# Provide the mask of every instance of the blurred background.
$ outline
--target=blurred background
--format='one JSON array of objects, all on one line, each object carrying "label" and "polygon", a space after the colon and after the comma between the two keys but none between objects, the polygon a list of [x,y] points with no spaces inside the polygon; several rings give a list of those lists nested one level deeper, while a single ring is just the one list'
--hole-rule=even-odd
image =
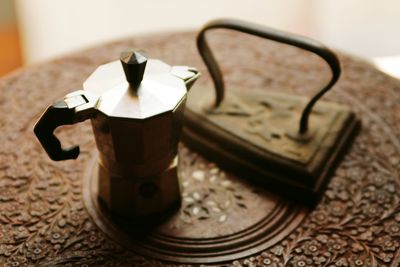
[{"label": "blurred background", "polygon": [[2,0],[0,3],[0,76],[4,75],[10,71],[15,69],[22,65],[21,52],[19,37],[18,32],[17,21],[15,12],[15,8],[13,0]]},{"label": "blurred background", "polygon": [[42,62],[67,53],[117,39],[160,32],[166,32],[196,29],[212,18],[225,17],[234,17],[316,38],[329,46],[373,61],[380,67],[400,78],[400,1],[396,0],[377,1],[373,0],[288,0],[284,1],[274,0],[203,0],[199,1],[177,0],[84,0],[0,0],[0,77],[22,66]]}]

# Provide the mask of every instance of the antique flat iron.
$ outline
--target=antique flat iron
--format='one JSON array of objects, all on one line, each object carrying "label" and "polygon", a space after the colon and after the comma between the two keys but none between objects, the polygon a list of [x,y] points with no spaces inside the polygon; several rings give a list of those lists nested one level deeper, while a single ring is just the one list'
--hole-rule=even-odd
[{"label": "antique flat iron", "polygon": [[[304,37],[237,20],[226,19],[212,21],[204,26],[197,35],[198,50],[208,69],[214,83],[216,96],[214,103],[210,88],[195,88],[189,93],[183,135],[183,139],[188,145],[225,168],[239,174],[246,179],[260,182],[275,191],[312,203],[318,198],[345,149],[348,147],[360,124],[354,113],[346,107],[338,104],[318,101],[338,80],[341,72],[339,60],[333,52],[318,42]],[[312,52],[325,60],[333,73],[329,83],[308,101],[303,97],[259,90],[230,89],[226,97],[223,76],[218,64],[206,40],[206,32],[213,29],[229,29],[290,45]]]},{"label": "antique flat iron", "polygon": [[163,213],[180,201],[180,193],[177,167],[178,169],[177,147],[180,137],[187,92],[199,75],[196,69],[183,66],[170,66],[160,60],[149,59],[142,53],[135,51],[126,51],[121,54],[121,59],[99,66],[83,84],[84,89],[73,92],[65,96],[64,99],[49,106],[35,126],[34,131],[50,158],[57,161],[77,158],[79,154],[79,146],[63,149],[60,142],[52,132],[59,126],[71,124],[91,119],[97,147],[99,151],[98,192],[99,197],[112,213],[125,217],[149,216]]}]

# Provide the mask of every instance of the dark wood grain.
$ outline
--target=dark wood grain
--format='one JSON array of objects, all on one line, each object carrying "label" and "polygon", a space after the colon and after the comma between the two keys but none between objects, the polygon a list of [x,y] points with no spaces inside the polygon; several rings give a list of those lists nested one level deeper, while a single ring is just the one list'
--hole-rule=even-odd
[{"label": "dark wood grain", "polygon": [[[157,239],[152,244],[160,244],[160,237],[171,236],[168,244],[152,256],[152,248],[134,249],[135,238],[127,234],[123,243],[100,224],[108,221],[97,216],[84,195],[90,195],[84,184],[85,171],[89,170],[94,158],[94,141],[89,123],[62,128],[58,134],[66,146],[78,143],[83,151],[77,161],[51,162],[32,134],[33,125],[46,106],[70,91],[77,89],[97,65],[116,59],[121,51],[131,47],[145,49],[151,57],[159,58],[173,65],[189,65],[198,67],[205,75],[199,81],[199,86],[211,86],[210,80],[195,49],[194,33],[151,36],[126,40],[93,48],[44,64],[24,69],[0,80],[0,122],[2,133],[0,137],[0,261],[8,266],[174,266],[183,261],[179,251],[179,242],[171,241],[177,238],[191,240],[214,239],[238,232],[242,229],[251,229],[277,206],[286,205],[287,219],[276,217],[283,223],[294,223],[290,216],[298,214],[304,217],[293,227],[282,229],[273,239],[263,240],[260,234],[252,242],[236,243],[230,248],[241,250],[242,255],[220,247],[207,251],[224,255],[223,264],[212,257],[203,262],[198,258],[189,265],[190,253],[185,258],[186,266],[203,264],[233,266],[399,266],[400,229],[399,179],[400,163],[400,82],[381,73],[364,61],[340,54],[344,75],[326,99],[349,105],[362,120],[363,127],[353,146],[336,171],[321,200],[313,210],[298,212],[299,207],[265,188],[251,191],[254,186],[223,170],[181,145],[184,202],[177,213],[169,221],[177,223],[175,229],[161,225],[157,230]],[[322,62],[315,57],[297,49],[238,35],[217,31],[210,39],[219,52],[216,56],[223,59],[227,83],[245,88],[263,88],[274,91],[302,94],[311,86],[318,88],[329,75]],[[208,202],[207,190],[215,188],[224,192]],[[194,242],[191,253],[198,256],[200,242]],[[221,197],[232,199],[228,206]],[[254,251],[244,249],[247,244],[253,246]],[[259,228],[267,234],[272,228]],[[209,211],[212,205],[217,205],[217,210]]]}]

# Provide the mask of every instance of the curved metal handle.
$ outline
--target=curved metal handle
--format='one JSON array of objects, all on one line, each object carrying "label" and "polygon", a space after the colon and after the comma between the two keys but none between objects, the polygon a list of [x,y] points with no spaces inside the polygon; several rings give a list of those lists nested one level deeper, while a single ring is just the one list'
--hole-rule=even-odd
[{"label": "curved metal handle", "polygon": [[300,135],[307,133],[309,116],[315,103],[335,84],[339,77],[341,72],[339,60],[334,53],[322,44],[309,38],[277,30],[263,26],[233,19],[221,19],[209,22],[199,31],[197,38],[197,45],[199,52],[209,71],[213,81],[216,91],[216,98],[215,107],[219,106],[223,100],[225,88],[222,73],[216,60],[207,42],[206,41],[205,34],[208,30],[215,29],[229,29],[253,35],[298,47],[318,55],[327,62],[332,72],[331,80],[317,93],[310,100],[303,110],[300,121],[299,130]]},{"label": "curved metal handle", "polygon": [[59,140],[53,133],[56,128],[62,125],[70,125],[84,120],[91,117],[93,113],[93,109],[92,105],[87,105],[90,101],[82,94],[78,94],[82,91],[78,91],[66,96],[66,99],[56,102],[48,107],[34,127],[34,132],[38,139],[50,158],[55,161],[72,159],[76,159],[80,152],[79,146],[74,146],[70,148],[63,149]]}]

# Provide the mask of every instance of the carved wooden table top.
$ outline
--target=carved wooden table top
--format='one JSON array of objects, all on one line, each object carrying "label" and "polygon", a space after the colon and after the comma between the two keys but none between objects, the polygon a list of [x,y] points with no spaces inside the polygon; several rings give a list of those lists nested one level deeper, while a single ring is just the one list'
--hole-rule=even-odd
[{"label": "carved wooden table top", "polygon": [[[288,201],[265,188],[260,188],[223,170],[182,145],[180,150],[183,199],[180,210],[143,237],[137,237],[136,232],[140,225],[133,229],[126,223],[117,227],[99,207],[93,194],[96,190],[96,155],[90,122],[66,127],[58,134],[66,146],[77,143],[81,146],[81,155],[76,161],[52,162],[41,148],[32,131],[34,124],[46,106],[69,92],[80,88],[83,81],[98,65],[118,58],[121,51],[131,47],[145,49],[150,56],[164,60],[172,65],[189,65],[198,67],[203,74],[199,84],[211,86],[211,81],[196,51],[194,33],[185,33],[142,37],[103,45],[46,63],[25,68],[0,80],[0,143],[0,262],[7,266],[195,266],[202,265],[222,266],[398,266],[400,259],[400,126],[400,82],[381,73],[364,61],[340,54],[344,75],[325,99],[349,105],[362,120],[362,130],[337,170],[320,202],[315,208],[309,209]],[[250,89],[255,88],[306,95],[325,81],[329,75],[327,67],[318,58],[298,49],[242,35],[217,31],[209,38],[222,62],[228,89],[230,84]]]}]

